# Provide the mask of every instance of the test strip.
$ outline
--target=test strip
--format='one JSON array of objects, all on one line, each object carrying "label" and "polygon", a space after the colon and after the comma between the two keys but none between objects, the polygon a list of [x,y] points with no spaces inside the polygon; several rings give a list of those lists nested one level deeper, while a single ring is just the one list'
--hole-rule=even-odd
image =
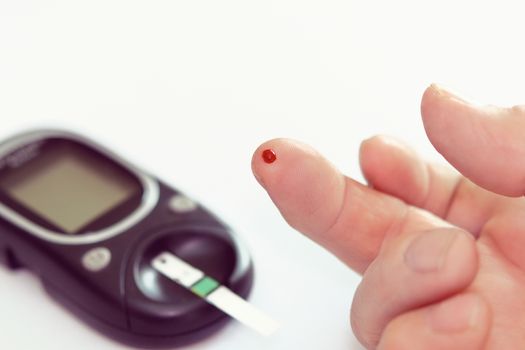
[{"label": "test strip", "polygon": [[184,287],[232,317],[263,335],[268,336],[274,333],[279,328],[279,324],[274,320],[226,287],[196,268],[169,252],[163,252],[153,259],[152,265],[155,269],[166,277]]}]

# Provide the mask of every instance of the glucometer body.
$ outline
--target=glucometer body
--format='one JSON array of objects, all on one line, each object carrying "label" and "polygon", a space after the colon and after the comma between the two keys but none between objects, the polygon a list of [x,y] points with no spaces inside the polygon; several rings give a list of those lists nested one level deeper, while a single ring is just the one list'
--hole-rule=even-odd
[{"label": "glucometer body", "polygon": [[47,291],[96,328],[128,344],[144,346],[171,346],[195,341],[216,330],[228,318],[225,314],[190,291],[167,278],[152,266],[152,260],[162,253],[169,253],[183,260],[240,296],[247,297],[252,285],[253,269],[248,252],[228,226],[200,205],[166,184],[123,160],[108,150],[77,134],[53,130],[30,132],[18,135],[0,144],[0,256],[7,266],[14,269],[24,267],[38,275]]}]

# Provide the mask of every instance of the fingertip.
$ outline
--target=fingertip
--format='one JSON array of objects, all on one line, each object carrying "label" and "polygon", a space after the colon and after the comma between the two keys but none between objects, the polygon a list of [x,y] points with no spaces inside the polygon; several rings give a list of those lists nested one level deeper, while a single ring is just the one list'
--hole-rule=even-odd
[{"label": "fingertip", "polygon": [[525,129],[525,111],[520,108],[500,108],[492,106],[483,106],[466,100],[437,85],[433,84],[423,94],[421,105],[421,112],[425,130],[430,141],[438,152],[444,156],[450,163],[466,177],[485,189],[509,196],[519,196],[525,194],[525,166],[523,162],[517,161],[525,156],[525,143],[522,136]]},{"label": "fingertip", "polygon": [[362,141],[360,145],[359,152],[359,161],[363,170],[370,169],[372,165],[376,164],[381,161],[380,157],[383,149],[389,144],[389,137],[382,135],[375,135]]},{"label": "fingertip", "polygon": [[[412,151],[403,143],[391,137],[383,135],[376,135],[363,141],[360,146],[359,153],[359,159],[362,171],[369,181],[377,179],[381,173],[387,173],[391,170],[405,168],[404,165],[407,165],[407,158],[412,158]],[[385,165],[388,170],[385,172]]]},{"label": "fingertip", "polygon": [[[264,178],[266,174],[273,171],[273,164],[277,159],[277,155],[279,151],[283,146],[283,144],[286,144],[286,140],[281,138],[276,138],[267,141],[261,144],[254,152],[252,156],[251,162],[251,166],[254,176],[261,186],[265,188]],[[267,157],[265,161],[265,152],[271,152],[274,154],[275,158],[273,162],[269,162]]]},{"label": "fingertip", "polygon": [[424,92],[421,101],[421,108],[422,114],[432,107],[432,105],[437,98],[438,98],[441,91],[441,89],[434,83],[433,83],[427,87]]},{"label": "fingertip", "polygon": [[286,175],[287,170],[299,165],[298,162],[304,162],[305,157],[321,157],[314,149],[307,145],[296,140],[284,138],[275,138],[262,143],[253,153],[251,164],[253,174],[264,188],[275,183],[279,180],[280,176]]},{"label": "fingertip", "polygon": [[446,147],[446,138],[442,137],[443,135],[454,136],[451,132],[463,126],[465,119],[458,118],[459,114],[464,112],[471,106],[468,102],[454,94],[437,84],[431,84],[424,92],[421,102],[421,114],[425,130],[431,142],[440,153],[442,153],[442,147]]},{"label": "fingertip", "polygon": [[439,98],[442,93],[443,90],[439,88],[435,83],[432,84],[426,88],[421,99],[421,113],[423,116],[427,115],[427,112],[432,110],[434,105]]},{"label": "fingertip", "polygon": [[429,189],[429,177],[426,165],[410,147],[394,138],[382,135],[377,135],[362,142],[360,149],[360,164],[364,176],[373,187],[378,190],[395,196],[411,204],[417,205],[421,205],[426,197]]},{"label": "fingertip", "polygon": [[477,107],[478,103],[475,102],[471,99],[467,99],[463,97],[458,94],[453,92],[448,88],[446,88],[439,84],[433,83],[427,87],[424,92],[421,101],[421,107],[422,115],[429,115],[425,112],[430,112],[434,111],[436,106],[447,102],[452,104],[461,105],[467,107]]},{"label": "fingertip", "polygon": [[[323,232],[327,227],[334,220],[342,205],[344,194],[344,176],[329,162],[310,146],[295,140],[280,138],[266,141],[256,149],[252,158],[252,171],[259,182],[263,186],[286,220],[291,226],[302,232],[307,234]],[[275,155],[269,159],[264,155],[269,150]]]}]

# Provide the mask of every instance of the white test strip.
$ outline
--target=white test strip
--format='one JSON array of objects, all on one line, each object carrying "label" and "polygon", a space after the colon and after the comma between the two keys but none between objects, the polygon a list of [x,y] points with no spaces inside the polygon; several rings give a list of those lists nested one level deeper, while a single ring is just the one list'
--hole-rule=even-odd
[{"label": "white test strip", "polygon": [[279,329],[279,324],[261,311],[224,286],[220,286],[213,292],[207,296],[206,300],[221,310],[242,323],[250,327],[265,336],[269,336]]},{"label": "white test strip", "polygon": [[186,288],[235,319],[263,335],[268,336],[278,330],[279,324],[274,320],[226,287],[218,284],[219,283],[207,276],[200,270],[196,268],[169,252],[163,252],[153,259],[152,266],[159,272],[168,278]]},{"label": "white test strip", "polygon": [[165,276],[183,286],[189,288],[205,276],[203,272],[192,266],[169,252],[164,252],[154,258],[152,264],[154,268]]}]

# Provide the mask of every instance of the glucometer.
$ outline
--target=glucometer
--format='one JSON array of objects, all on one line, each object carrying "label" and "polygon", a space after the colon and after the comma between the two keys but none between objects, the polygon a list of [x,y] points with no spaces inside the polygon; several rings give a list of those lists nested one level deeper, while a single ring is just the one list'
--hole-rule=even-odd
[{"label": "glucometer", "polygon": [[17,135],[0,144],[0,259],[11,269],[27,268],[39,277],[48,292],[91,325],[112,337],[132,345],[157,347],[179,345],[198,340],[215,331],[231,316],[264,334],[271,334],[277,327],[276,323],[244,300],[252,288],[253,268],[249,253],[231,228],[202,206],[179,191],[132,165],[103,147],[82,136],[65,131],[43,130]]}]

